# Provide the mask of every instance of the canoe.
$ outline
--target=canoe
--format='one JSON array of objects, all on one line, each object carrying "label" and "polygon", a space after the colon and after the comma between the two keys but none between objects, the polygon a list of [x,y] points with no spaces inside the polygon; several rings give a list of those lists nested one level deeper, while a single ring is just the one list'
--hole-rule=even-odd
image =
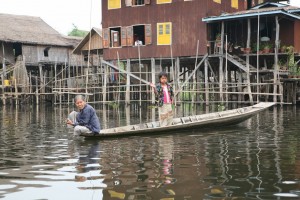
[{"label": "canoe", "polygon": [[262,102],[251,106],[249,106],[230,110],[205,114],[190,116],[175,118],[173,120],[172,125],[168,126],[160,127],[159,125],[159,121],[140,124],[123,126],[119,127],[105,129],[101,130],[100,134],[81,134],[81,136],[88,138],[118,136],[134,135],[145,134],[149,134],[158,133],[182,130],[188,130],[197,128],[202,127],[218,126],[218,127],[226,125],[235,124],[242,122],[251,117],[259,112],[275,105],[275,103],[266,102]]}]

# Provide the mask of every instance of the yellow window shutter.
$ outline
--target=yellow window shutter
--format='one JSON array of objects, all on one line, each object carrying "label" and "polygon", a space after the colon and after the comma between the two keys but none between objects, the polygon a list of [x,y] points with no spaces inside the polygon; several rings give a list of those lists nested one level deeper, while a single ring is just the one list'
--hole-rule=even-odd
[{"label": "yellow window shutter", "polygon": [[157,44],[160,45],[169,45],[171,44],[172,32],[172,25],[169,21],[168,23],[158,23],[157,26]]},{"label": "yellow window shutter", "polygon": [[157,0],[157,4],[171,3],[172,3],[172,0]]},{"label": "yellow window shutter", "polygon": [[231,0],[231,7],[234,8],[238,9],[238,0]]},{"label": "yellow window shutter", "polygon": [[121,8],[121,0],[108,0],[108,9],[116,9]]}]

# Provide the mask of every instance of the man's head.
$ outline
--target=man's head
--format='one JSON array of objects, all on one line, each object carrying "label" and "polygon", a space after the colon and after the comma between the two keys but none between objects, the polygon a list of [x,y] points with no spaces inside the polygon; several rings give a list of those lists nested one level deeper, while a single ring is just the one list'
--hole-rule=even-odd
[{"label": "man's head", "polygon": [[80,110],[84,108],[86,104],[85,99],[86,98],[82,95],[77,95],[75,98],[75,103],[76,107]]}]

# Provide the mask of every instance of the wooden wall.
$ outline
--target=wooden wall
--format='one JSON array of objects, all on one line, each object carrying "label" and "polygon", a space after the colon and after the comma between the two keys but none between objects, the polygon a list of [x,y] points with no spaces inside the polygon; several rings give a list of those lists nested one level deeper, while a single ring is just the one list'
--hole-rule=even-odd
[{"label": "wooden wall", "polygon": [[[13,64],[15,63],[15,58],[13,50],[13,46],[12,43],[0,42],[0,61],[1,65],[0,68],[2,68],[3,58],[4,56],[6,60],[6,64],[7,62]],[[3,50],[4,48],[4,52],[3,54]]]},{"label": "wooden wall", "polygon": [[[199,54],[203,55],[207,52],[206,43],[207,34],[206,23],[202,22],[202,18],[208,16],[219,15],[223,12],[233,12],[245,9],[245,0],[239,0],[239,9],[231,8],[231,0],[222,0],[220,5],[213,0],[197,0],[191,1],[175,0],[171,3],[165,4],[156,4],[156,0],[151,0],[149,5],[138,6],[132,7],[133,6],[126,7],[125,1],[121,0],[122,4],[120,9],[116,9],[108,10],[107,0],[103,0],[102,5],[103,22],[102,25],[103,29],[111,27],[123,27],[141,24],[151,24],[152,45],[140,46],[140,52],[141,58],[150,58],[171,57],[171,47],[168,45],[157,45],[157,39],[156,35],[157,29],[157,23],[166,22],[172,22],[172,57],[183,56],[196,56],[197,41],[199,40]],[[117,59],[117,54],[121,59],[134,58],[138,58],[138,47],[129,47],[117,47],[104,49],[103,56],[105,60],[112,60]]]},{"label": "wooden wall", "polygon": [[68,62],[68,48],[64,47],[51,47],[48,52],[48,57],[44,56],[44,50],[49,46],[39,46],[23,45],[22,48],[22,52],[24,57],[25,55],[25,61],[26,63],[30,63],[34,65],[38,64],[38,62],[53,62],[53,63],[57,62],[61,63]]},{"label": "wooden wall", "polygon": [[294,33],[294,43],[295,47],[294,45],[295,48],[295,50],[294,48],[295,52],[300,53],[300,22],[298,19],[296,22],[295,20]]}]

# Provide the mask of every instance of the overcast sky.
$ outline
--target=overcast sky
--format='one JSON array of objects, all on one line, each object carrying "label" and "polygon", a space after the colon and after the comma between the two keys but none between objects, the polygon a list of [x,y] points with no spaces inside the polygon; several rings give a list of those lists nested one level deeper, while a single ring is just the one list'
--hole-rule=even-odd
[{"label": "overcast sky", "polygon": [[[101,28],[101,0],[52,0],[48,1],[42,0],[0,0],[0,13],[35,16],[40,17],[48,24],[56,30],[62,34],[67,35],[73,28],[72,24],[76,25],[79,29],[89,31],[92,27],[96,27]],[[292,5],[300,6],[300,0],[290,0]]]},{"label": "overcast sky", "polygon": [[73,28],[73,24],[77,26],[79,29],[89,31],[91,27],[96,27],[100,28],[101,22],[101,0],[52,0],[48,1],[42,0],[0,0],[0,13],[10,14],[25,15],[40,17],[48,24],[56,30],[62,34],[67,35]]}]

